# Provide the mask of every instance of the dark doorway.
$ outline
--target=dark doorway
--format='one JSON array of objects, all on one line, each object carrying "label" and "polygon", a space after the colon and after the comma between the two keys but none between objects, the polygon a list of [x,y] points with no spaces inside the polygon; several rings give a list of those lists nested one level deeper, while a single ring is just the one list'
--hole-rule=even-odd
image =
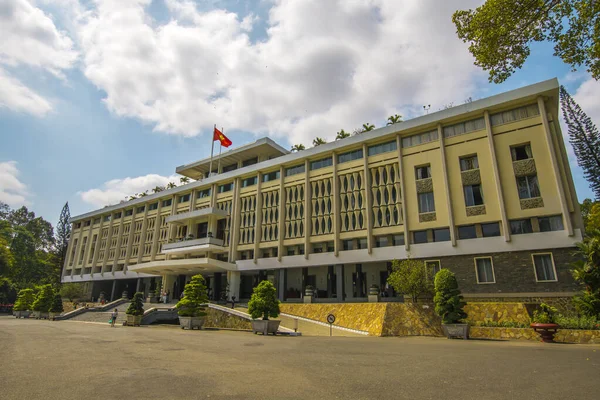
[{"label": "dark doorway", "polygon": [[208,235],[208,222],[202,222],[197,225],[197,238],[206,238]]},{"label": "dark doorway", "polygon": [[221,219],[217,221],[217,227],[216,238],[222,240],[224,240],[225,236],[225,231],[227,222],[226,219]]},{"label": "dark doorway", "polygon": [[185,287],[186,277],[186,275],[178,275],[178,276],[174,283],[171,298],[175,301],[179,300],[182,293]]}]

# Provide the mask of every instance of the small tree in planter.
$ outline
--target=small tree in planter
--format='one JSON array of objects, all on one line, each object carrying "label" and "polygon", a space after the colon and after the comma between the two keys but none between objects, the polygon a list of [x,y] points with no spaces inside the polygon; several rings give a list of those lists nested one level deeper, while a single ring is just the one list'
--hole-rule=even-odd
[{"label": "small tree in planter", "polygon": [[428,279],[426,271],[425,262],[411,259],[401,260],[393,260],[392,265],[392,272],[389,276],[387,282],[393,287],[396,292],[406,294],[410,296],[413,303],[417,303],[418,298],[424,295],[431,296],[433,290],[433,286],[430,279]]},{"label": "small tree in planter", "polygon": [[[269,320],[269,317],[277,318],[280,314],[279,301],[276,294],[276,289],[270,281],[265,280],[259,283],[259,285],[253,289],[253,293],[248,304],[248,311],[253,319],[252,323],[253,333],[262,332],[264,336],[270,333],[275,335],[279,327],[281,321],[277,320]],[[262,317],[262,320],[257,319]]]},{"label": "small tree in planter", "polygon": [[442,269],[436,274],[435,281],[435,295],[434,299],[435,307],[435,311],[442,319],[442,327],[445,333],[448,338],[455,337],[461,337],[468,340],[468,324],[461,322],[468,316],[463,310],[465,304],[461,295],[455,275],[449,269]]},{"label": "small tree in planter", "polygon": [[39,319],[42,318],[49,318],[49,310],[51,306],[54,295],[54,292],[50,283],[42,286],[38,292],[32,305],[32,310],[33,308],[35,318]]},{"label": "small tree in planter", "polygon": [[14,314],[16,318],[28,318],[32,307],[32,303],[34,302],[35,298],[33,289],[23,289],[19,291],[18,296],[13,308]]},{"label": "small tree in planter", "polygon": [[557,313],[557,309],[544,303],[541,302],[539,310],[534,311],[531,326],[536,332],[540,334],[542,342],[549,343],[554,343],[554,336],[560,326],[556,323]]},{"label": "small tree in planter", "polygon": [[178,312],[181,329],[189,328],[187,329],[202,329],[207,314],[206,311],[206,303],[208,303],[207,289],[203,276],[199,274],[192,277],[189,283],[186,284],[184,290],[184,297],[176,305]]},{"label": "small tree in planter", "polygon": [[60,293],[55,293],[51,306],[49,310],[49,318],[53,320],[64,311],[62,299]]},{"label": "small tree in planter", "polygon": [[144,311],[143,305],[144,295],[142,292],[136,292],[134,295],[132,300],[126,312],[127,318],[127,326],[140,326]]}]

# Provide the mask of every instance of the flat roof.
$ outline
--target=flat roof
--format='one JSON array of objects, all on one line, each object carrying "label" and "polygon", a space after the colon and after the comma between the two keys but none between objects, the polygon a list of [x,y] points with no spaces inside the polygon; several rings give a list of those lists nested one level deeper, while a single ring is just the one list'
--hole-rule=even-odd
[{"label": "flat roof", "polygon": [[[270,158],[274,158],[291,153],[290,152],[269,138],[261,138],[252,143],[228,150],[223,153],[214,155],[212,161],[213,172],[220,160],[222,167],[257,157],[260,155]],[[183,175],[196,180],[203,178],[208,176],[210,161],[210,157],[194,162],[176,167],[176,173]]]},{"label": "flat roof", "polygon": [[[466,118],[470,115],[480,113],[493,107],[500,108],[505,104],[516,100],[533,101],[539,96],[547,95],[556,97],[552,99],[558,104],[558,92],[559,84],[557,78],[544,81],[475,101],[418,117],[399,123],[380,128],[304,150],[286,155],[228,172],[209,177],[202,180],[183,185],[133,200],[109,206],[70,218],[71,222],[85,219],[145,203],[182,192],[209,187],[215,183],[221,182],[225,183],[239,176],[283,165],[290,165],[297,164],[306,159],[318,159],[325,154],[344,148],[349,148],[363,142],[386,139],[391,139],[396,135],[405,133],[416,134],[417,129],[429,129],[445,120],[450,124],[461,118]],[[257,141],[266,140],[274,142],[266,137]]]}]

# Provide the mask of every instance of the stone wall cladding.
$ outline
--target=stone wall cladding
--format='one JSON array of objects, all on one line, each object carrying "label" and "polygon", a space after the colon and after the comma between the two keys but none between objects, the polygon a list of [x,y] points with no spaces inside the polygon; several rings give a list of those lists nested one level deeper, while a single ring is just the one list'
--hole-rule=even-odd
[{"label": "stone wall cladding", "polygon": [[537,198],[521,199],[520,202],[520,206],[522,210],[529,209],[539,208],[544,207],[544,203],[542,198],[540,197],[535,197]]},{"label": "stone wall cladding", "polygon": [[468,316],[467,321],[472,324],[491,321],[498,322],[508,322],[529,323],[531,318],[528,308],[523,303],[505,302],[484,302],[480,303],[476,302],[468,302],[464,309]]},{"label": "stone wall cladding", "polygon": [[[487,327],[472,327],[470,327],[469,337],[474,338],[499,339],[506,339],[540,341],[540,336],[531,328],[509,328]],[[556,342],[563,343],[594,344],[600,344],[600,330],[581,330],[559,329],[554,339]]]},{"label": "stone wall cladding", "polygon": [[[475,297],[478,293],[495,294],[501,299],[505,293],[539,293],[539,297],[545,297],[543,292],[577,292],[579,288],[573,279],[570,270],[570,264],[576,260],[573,254],[574,248],[561,248],[557,249],[547,249],[531,251],[519,251],[473,255],[465,255],[445,257],[440,258],[442,268],[447,268],[456,274],[461,291]],[[558,282],[536,282],[531,253],[553,253]],[[488,284],[477,284],[474,257],[492,257],[496,283]]]},{"label": "stone wall cladding", "polygon": [[432,178],[428,178],[424,179],[421,179],[416,181],[417,194],[418,193],[426,193],[431,192],[433,191],[433,187]]},{"label": "stone wall cladding", "polygon": [[207,310],[207,314],[204,326],[206,327],[215,328],[235,329],[244,330],[251,330],[252,328],[250,320],[231,314],[224,312],[220,310],[210,308]]},{"label": "stone wall cladding", "polygon": [[469,297],[465,299],[469,305],[475,303],[500,303],[504,302],[511,303],[522,303],[531,305],[535,305],[545,303],[557,308],[560,313],[564,315],[575,315],[577,314],[575,306],[573,302],[573,297],[569,296],[561,297],[545,297],[541,296],[539,297],[495,297],[477,298]]},{"label": "stone wall cladding", "polygon": [[513,161],[513,166],[514,172],[516,177],[534,175],[537,173],[535,161],[534,159],[527,159],[525,160]]},{"label": "stone wall cladding", "polygon": [[467,207],[466,210],[466,215],[469,216],[474,216],[485,215],[486,213],[486,209],[485,205],[481,205],[479,206],[475,206]]},{"label": "stone wall cladding", "polygon": [[434,212],[430,212],[428,213],[423,213],[419,214],[419,222],[428,222],[435,221],[436,219],[436,213]]},{"label": "stone wall cladding", "polygon": [[432,304],[428,305],[409,303],[388,303],[387,306],[381,336],[443,336],[440,317],[436,315]]},{"label": "stone wall cladding", "polygon": [[469,170],[461,172],[461,176],[462,184],[465,185],[473,185],[480,184],[481,182],[480,170],[479,169],[475,169],[473,170]]}]

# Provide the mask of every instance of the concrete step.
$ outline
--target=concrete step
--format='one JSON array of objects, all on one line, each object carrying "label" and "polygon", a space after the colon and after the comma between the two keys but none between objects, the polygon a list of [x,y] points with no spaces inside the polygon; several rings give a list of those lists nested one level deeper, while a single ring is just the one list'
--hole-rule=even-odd
[{"label": "concrete step", "polygon": [[[104,322],[108,323],[111,317],[113,309],[102,312],[92,311],[88,311],[76,316],[71,318],[70,320],[75,321],[98,322]],[[118,315],[117,319],[116,324],[122,324],[126,319],[126,311],[130,304],[131,303],[125,303],[115,307],[118,311]],[[148,310],[149,308],[156,307],[156,304],[146,303],[148,304],[144,304],[144,310]]]}]

